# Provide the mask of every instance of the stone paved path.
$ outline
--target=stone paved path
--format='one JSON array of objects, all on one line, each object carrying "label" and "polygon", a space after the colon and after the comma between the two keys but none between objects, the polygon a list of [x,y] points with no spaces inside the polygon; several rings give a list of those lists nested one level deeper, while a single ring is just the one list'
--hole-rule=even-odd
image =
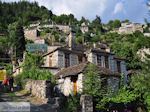
[{"label": "stone paved path", "polygon": [[31,105],[30,112],[59,112],[57,111],[57,107],[56,105],[48,104],[44,104],[41,100],[34,97],[29,94],[25,94],[17,92],[13,93],[0,93],[0,102],[30,102]]}]

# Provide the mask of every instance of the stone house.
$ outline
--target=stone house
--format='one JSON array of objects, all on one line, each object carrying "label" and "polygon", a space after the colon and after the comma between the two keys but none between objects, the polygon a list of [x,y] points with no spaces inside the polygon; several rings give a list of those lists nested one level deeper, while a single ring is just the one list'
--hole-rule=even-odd
[{"label": "stone house", "polygon": [[84,22],[83,24],[82,22],[80,29],[82,32],[83,33],[85,33],[89,31],[89,29],[88,25]]},{"label": "stone house", "polygon": [[143,33],[143,25],[138,23],[122,23],[120,28],[119,29],[119,33],[122,34],[130,34],[136,32],[134,31],[139,31]]},{"label": "stone house", "polygon": [[43,25],[40,25],[39,24],[38,29],[46,28],[55,29],[55,28],[59,30],[64,32],[65,33],[71,32],[70,31],[70,26],[69,25],[65,25],[51,24],[47,24]]},{"label": "stone house", "polygon": [[127,82],[127,72],[125,63],[125,59],[116,57],[106,46],[100,47],[102,48],[93,48],[84,52],[85,56],[83,55],[85,59],[84,60],[83,62],[76,64],[73,65],[60,70],[56,75],[58,79],[58,86],[57,86],[61,93],[62,93],[66,96],[73,93],[81,93],[83,88],[84,73],[86,69],[88,64],[91,63],[95,64],[97,67],[99,72],[102,76],[106,78],[106,79],[104,82],[107,86],[108,87],[112,88],[113,91],[115,91],[118,89],[121,75],[123,75],[125,85]]},{"label": "stone house", "polygon": [[26,39],[34,41],[37,39],[38,39],[39,34],[39,30],[38,32],[37,28],[27,28],[29,29],[24,29],[24,35]]},{"label": "stone house", "polygon": [[70,67],[68,66],[78,65],[78,64],[83,62],[85,61],[85,57],[84,53],[80,52],[81,51],[76,51],[61,47],[57,47],[59,48],[54,49],[50,52],[45,54],[44,56],[43,54],[44,60],[43,68],[44,67],[57,67],[62,69],[63,68]]},{"label": "stone house", "polygon": [[98,68],[99,71],[102,75],[107,77],[107,80],[104,82],[109,86],[115,91],[119,87],[119,83],[121,75],[125,76],[124,77],[124,83],[128,82],[127,81],[127,72],[125,63],[125,59],[119,58],[115,56],[107,46],[108,45],[101,44],[98,48],[95,44],[93,48],[89,49],[88,48],[83,50],[82,49],[78,50],[76,49],[76,45],[74,39],[74,34],[72,33],[71,32],[68,38],[68,45],[67,47],[57,46],[53,46],[49,47],[49,52],[43,55],[44,61],[43,67],[52,68],[50,67],[59,68],[57,72],[56,71],[54,75],[58,78],[58,89],[66,96],[67,96],[72,93],[78,93],[82,92],[83,85],[83,81],[84,73],[88,64],[91,63],[95,64]]},{"label": "stone house", "polygon": [[48,53],[47,53],[43,55],[44,61],[43,67],[57,67],[62,69],[70,66],[77,65],[80,63],[84,62],[86,59],[84,52],[80,50],[80,51],[75,49],[76,45],[75,44],[75,40],[74,36],[75,37],[73,33],[71,32],[68,37],[68,46],[49,46],[48,49]]},{"label": "stone house", "polygon": [[37,44],[45,44],[45,40],[40,37],[36,38],[38,39],[35,39],[34,43]]},{"label": "stone house", "polygon": [[87,55],[87,60],[92,63],[98,66],[100,66],[108,69],[112,71],[113,73],[116,72],[123,74],[124,74],[125,81],[127,81],[127,72],[125,63],[125,59],[117,57],[111,52],[110,53],[110,49],[107,48],[103,49],[94,48],[92,49],[89,51],[88,51],[86,55]]},{"label": "stone house", "polygon": [[150,48],[148,48],[144,47],[144,48],[139,49],[137,53],[138,57],[142,60],[141,61],[145,62],[143,61],[150,60],[150,59],[148,59],[149,54],[150,56]]},{"label": "stone house", "polygon": [[[57,78],[58,78],[58,82],[56,83],[58,83],[57,87],[60,93],[66,96],[70,96],[68,95],[73,94],[82,93],[83,89],[83,79],[84,81],[85,74],[84,74],[88,65],[89,64],[90,64],[89,62],[85,62],[83,63],[79,63],[81,64],[77,65],[63,69],[56,74]],[[105,89],[108,89],[111,88],[113,92],[114,91],[118,90],[119,84],[119,80],[121,76],[118,72],[112,72],[112,71],[108,69],[103,67],[97,66],[97,68],[99,72],[102,75],[100,76],[106,79],[104,80],[103,81],[103,85],[101,86],[105,86]]]},{"label": "stone house", "polygon": [[144,33],[144,36],[149,37],[150,37],[150,33]]}]

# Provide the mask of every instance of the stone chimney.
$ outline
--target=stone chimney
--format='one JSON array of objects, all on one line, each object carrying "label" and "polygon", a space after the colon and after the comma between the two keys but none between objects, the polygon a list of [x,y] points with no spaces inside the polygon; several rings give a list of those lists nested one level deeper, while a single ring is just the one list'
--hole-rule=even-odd
[{"label": "stone chimney", "polygon": [[111,49],[110,48],[106,48],[105,51],[110,53],[111,51]]},{"label": "stone chimney", "polygon": [[96,48],[96,43],[93,43],[93,48]]},{"label": "stone chimney", "polygon": [[70,50],[74,49],[75,47],[75,33],[76,32],[72,31],[72,28],[68,37],[68,46]]}]

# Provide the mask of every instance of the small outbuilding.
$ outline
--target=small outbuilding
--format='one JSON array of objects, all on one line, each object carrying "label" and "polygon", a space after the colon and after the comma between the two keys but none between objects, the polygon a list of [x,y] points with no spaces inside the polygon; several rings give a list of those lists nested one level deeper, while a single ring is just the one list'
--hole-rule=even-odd
[{"label": "small outbuilding", "polygon": [[[58,83],[57,87],[61,93],[65,95],[66,96],[70,96],[68,95],[73,94],[82,93],[83,89],[83,81],[85,76],[86,78],[85,73],[87,68],[89,64],[92,64],[89,62],[84,62],[84,63],[66,68],[63,69],[59,71],[56,75],[56,76],[58,79]],[[103,84],[106,84],[104,86],[112,88],[113,91],[118,90],[119,86],[119,83],[121,75],[120,73],[111,71],[112,70],[103,67],[97,66],[96,66],[101,78],[104,78],[105,76],[105,80],[102,81],[104,81]]]}]

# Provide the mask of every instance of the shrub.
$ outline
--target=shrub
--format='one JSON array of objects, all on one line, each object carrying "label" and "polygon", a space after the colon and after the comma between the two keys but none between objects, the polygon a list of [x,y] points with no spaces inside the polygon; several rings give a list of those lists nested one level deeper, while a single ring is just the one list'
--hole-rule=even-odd
[{"label": "shrub", "polygon": [[65,112],[79,112],[80,110],[80,95],[73,96],[69,95],[71,96],[67,97],[67,99],[63,107],[62,111]]},{"label": "shrub", "polygon": [[50,80],[54,85],[55,83],[55,79],[51,72],[47,70],[42,70],[44,69],[38,68],[40,67],[42,63],[42,59],[41,56],[35,54],[27,53],[26,56],[25,63],[24,61],[23,68],[23,72],[16,77],[15,80],[16,84],[20,86],[23,86],[25,82],[25,79],[41,80]]}]

